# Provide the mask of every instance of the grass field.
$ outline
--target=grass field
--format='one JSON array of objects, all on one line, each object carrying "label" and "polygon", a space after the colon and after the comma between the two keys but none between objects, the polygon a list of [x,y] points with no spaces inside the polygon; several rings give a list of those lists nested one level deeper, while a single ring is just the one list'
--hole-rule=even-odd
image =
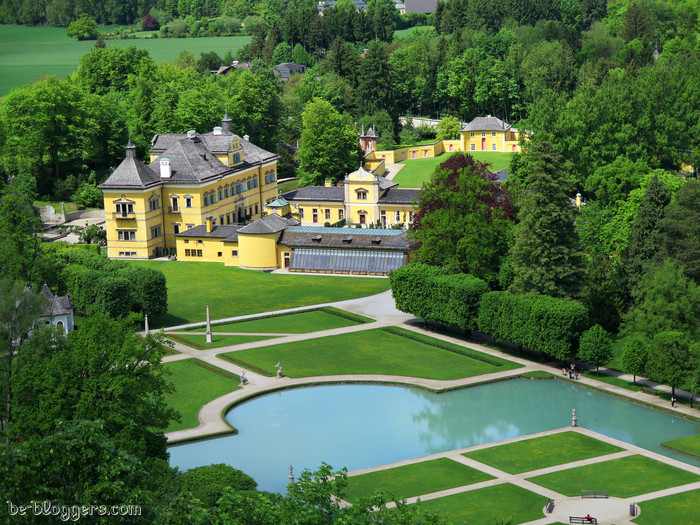
[{"label": "grass field", "polygon": [[512,474],[516,474],[617,452],[623,449],[575,432],[564,432],[499,446],[487,448],[464,454],[467,457]]},{"label": "grass field", "polygon": [[695,490],[638,503],[641,510],[639,517],[631,520],[639,525],[655,525],[663,523],[670,524],[690,524],[698,522],[698,501],[700,501],[700,490]]},{"label": "grass field", "polygon": [[[441,154],[436,157],[432,157],[421,159],[411,159],[401,162],[404,166],[393,179],[396,183],[397,181],[402,188],[416,188],[421,187],[422,183],[429,180],[433,172],[437,166],[449,158],[450,154]],[[510,165],[509,164],[512,153],[494,152],[485,152],[478,151],[474,152],[468,152],[478,161],[489,163],[492,172]]]},{"label": "grass field", "polygon": [[345,495],[346,499],[353,501],[361,497],[369,497],[378,489],[395,498],[402,499],[493,479],[490,475],[446,458],[441,458],[435,460],[427,461],[352,477],[348,477],[348,485]]},{"label": "grass field", "polygon": [[409,35],[414,32],[432,32],[435,36],[436,34],[434,26],[416,26],[405,29],[401,30],[394,30],[394,38],[396,39],[405,37]]},{"label": "grass field", "polygon": [[167,280],[169,309],[167,314],[151,321],[152,328],[158,328],[202,321],[206,320],[206,304],[210,306],[211,318],[217,319],[356,298],[376,294],[389,289],[389,280],[382,278],[345,277],[335,276],[275,274],[224,266],[220,263],[169,261],[139,261],[134,263],[163,271]]},{"label": "grass field", "polygon": [[[351,326],[364,322],[374,322],[373,319],[346,313],[330,307],[289,314],[276,315],[252,320],[212,325],[212,332],[236,332],[273,333],[308,333],[316,331]],[[205,332],[206,327],[191,329],[196,332]],[[347,318],[356,316],[357,320]],[[340,312],[341,316],[333,313]]]},{"label": "grass field", "polygon": [[[506,483],[477,490],[421,502],[420,513],[437,512],[446,517],[452,524],[491,525],[498,523],[506,523],[517,524],[543,518],[542,509],[548,501],[546,497],[539,495],[517,486]],[[507,520],[512,516],[512,522]]]},{"label": "grass field", "polygon": [[[296,378],[326,375],[355,374],[383,374],[445,380],[455,379],[517,368],[518,364],[486,355],[482,356],[501,365],[497,366],[380,329],[371,329],[365,331],[307,340],[302,343],[291,343],[234,352],[223,355],[236,359],[238,364],[244,363],[271,373],[276,362],[283,363],[285,375]],[[447,343],[426,337],[425,341],[443,345]],[[464,350],[455,345],[456,349]]]},{"label": "grass field", "polygon": [[678,439],[662,443],[662,446],[690,455],[697,457],[700,457],[700,434]]},{"label": "grass field", "polygon": [[584,466],[535,477],[528,480],[532,482],[570,497],[579,496],[581,490],[606,490],[611,497],[626,498],[693,482],[700,481],[700,477],[692,473],[643,456],[636,455]]},{"label": "grass field", "polygon": [[[48,26],[35,26],[3,25],[0,34],[0,96],[6,95],[12,88],[21,87],[47,75],[67,76],[77,70],[79,59],[94,47],[94,41],[82,41],[66,36],[66,29]],[[131,46],[148,49],[151,57],[157,62],[174,60],[183,49],[187,49],[197,58],[204,52],[213,51],[223,57],[229,49],[234,53],[250,41],[250,36],[213,38],[149,39],[107,40],[106,46]],[[113,27],[101,27],[100,31],[114,31]]]},{"label": "grass field", "polygon": [[169,339],[191,347],[198,350],[208,349],[260,341],[272,338],[268,336],[251,336],[229,335],[222,335],[212,334],[212,343],[206,343],[206,334],[201,334],[193,333],[185,335],[166,334]]},{"label": "grass field", "polygon": [[182,414],[182,423],[171,423],[166,432],[195,427],[199,424],[198,417],[199,411],[204,404],[229,392],[239,389],[239,377],[235,375],[198,360],[188,359],[163,364],[171,374],[168,379],[175,385],[175,392],[166,395],[165,399],[168,406],[172,407]]}]

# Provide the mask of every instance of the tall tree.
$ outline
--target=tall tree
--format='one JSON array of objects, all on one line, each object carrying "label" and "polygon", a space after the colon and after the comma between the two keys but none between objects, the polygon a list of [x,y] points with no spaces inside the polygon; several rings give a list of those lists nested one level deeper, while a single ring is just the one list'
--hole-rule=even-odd
[{"label": "tall tree", "polygon": [[670,258],[684,266],[686,275],[700,284],[700,182],[696,180],[688,180],[675,195],[675,200],[665,208],[663,217],[658,224],[659,230],[660,250],[658,255],[661,259]]},{"label": "tall tree", "polygon": [[17,358],[19,353],[23,349],[30,331],[43,311],[47,301],[41,294],[35,293],[28,289],[19,281],[3,280],[0,283],[0,389],[2,395],[2,409],[0,413],[0,432],[4,433],[6,444],[9,444],[9,434],[14,417],[15,376],[20,369]]},{"label": "tall tree", "polygon": [[383,44],[376,40],[371,42],[360,63],[356,92],[359,110],[365,114],[373,114],[381,110],[386,110],[389,114],[393,114],[394,106],[394,100],[391,79],[392,75],[387,53]]},{"label": "tall tree", "polygon": [[328,101],[316,98],[305,107],[302,118],[304,127],[302,134],[300,146],[297,154],[300,165],[298,171],[301,185],[317,185],[322,184],[328,179],[335,181],[341,180],[350,172],[356,169],[359,164],[359,143],[357,134],[351,125]]},{"label": "tall tree", "polygon": [[417,203],[418,209],[415,214],[409,236],[418,245],[415,254],[419,262],[446,267],[453,271],[469,273],[489,281],[496,281],[501,259],[507,250],[507,231],[515,216],[507,193],[495,180],[494,176],[488,169],[488,165],[477,161],[470,154],[459,154],[453,156],[436,168],[429,182],[424,183]]},{"label": "tall tree", "polygon": [[604,365],[613,357],[612,344],[612,339],[607,331],[598,324],[596,324],[583,333],[580,339],[578,355],[579,359],[585,362],[596,366],[596,373],[599,369],[599,366]]},{"label": "tall tree", "polygon": [[654,176],[646,188],[643,200],[637,212],[637,218],[632,227],[626,254],[627,263],[626,267],[630,288],[634,287],[642,277],[647,267],[659,250],[661,241],[659,229],[661,220],[664,215],[665,207],[669,204],[671,196],[667,187]]},{"label": "tall tree", "polygon": [[583,282],[583,261],[578,234],[575,224],[575,209],[571,204],[569,196],[572,191],[571,182],[565,179],[563,162],[561,156],[550,143],[532,143],[524,157],[524,169],[527,174],[527,189],[518,216],[520,223],[515,232],[515,242],[511,250],[514,278],[511,289],[520,293],[536,293],[564,298],[574,298],[579,295]]}]

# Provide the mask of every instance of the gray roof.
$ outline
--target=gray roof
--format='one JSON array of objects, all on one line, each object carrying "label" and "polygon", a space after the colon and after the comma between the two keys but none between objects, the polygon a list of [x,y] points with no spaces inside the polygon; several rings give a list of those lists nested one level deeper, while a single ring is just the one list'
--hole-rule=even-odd
[{"label": "gray roof", "polygon": [[405,9],[406,13],[421,13],[430,14],[436,11],[437,0],[405,0]]},{"label": "gray roof", "polygon": [[52,294],[47,284],[44,284],[42,292],[49,303],[45,306],[42,316],[49,317],[70,314],[74,309],[74,304],[73,304],[69,294],[62,296],[56,296]]},{"label": "gray roof", "polygon": [[390,188],[385,194],[380,197],[379,202],[381,204],[411,204],[418,199],[418,192],[421,190],[406,188],[405,189],[399,188]]},{"label": "gray roof", "polygon": [[344,202],[345,196],[344,187],[334,186],[330,187],[320,186],[307,186],[284,193],[282,197],[289,201],[325,201]]},{"label": "gray roof", "polygon": [[158,185],[161,181],[159,175],[143,163],[142,161],[135,157],[126,157],[108,178],[108,179],[99,186],[100,189],[142,189]]},{"label": "gray roof", "polygon": [[295,226],[301,224],[297,220],[290,217],[282,217],[276,214],[270,214],[259,219],[239,229],[238,232],[244,234],[264,234],[277,233],[285,229],[290,226]]},{"label": "gray roof", "polygon": [[[235,134],[231,132],[222,130],[217,135],[213,131],[196,136],[202,140],[209,151],[215,154],[227,154],[230,138]],[[267,151],[255,145],[241,137],[240,141],[243,151],[244,165],[250,165],[277,159],[279,156],[274,153]],[[155,155],[168,157],[168,154],[163,154],[181,140],[187,139],[187,134],[182,133],[180,134],[158,134],[153,137],[152,144],[151,153]]]},{"label": "gray roof", "polygon": [[307,66],[293,62],[287,62],[285,63],[281,63],[275,66],[275,70],[279,75],[281,77],[287,79],[293,74],[298,73],[303,73],[307,70]]},{"label": "gray roof", "polygon": [[314,228],[314,232],[299,228],[292,228],[285,230],[279,243],[292,247],[342,248],[349,249],[385,250],[396,251],[408,251],[411,245],[406,238],[406,231],[399,231],[385,234],[380,230],[362,230],[364,234],[358,234],[358,230],[351,228],[327,228]]},{"label": "gray roof", "polygon": [[218,238],[223,239],[224,242],[238,242],[238,231],[244,226],[238,225],[214,225],[211,232],[206,232],[206,225],[199,225],[176,234],[176,237],[191,238],[191,237],[202,238]]},{"label": "gray roof", "polygon": [[496,117],[490,116],[485,117],[477,117],[463,127],[461,131],[505,131],[511,128],[509,124]]},{"label": "gray roof", "polygon": [[377,175],[380,190],[383,190],[398,186],[398,183],[391,180],[387,179],[383,176],[381,176]]},{"label": "gray roof", "polygon": [[[166,183],[197,183],[217,178],[234,171],[224,164],[212,154],[200,137],[196,135],[191,138],[187,137],[178,141],[164,152],[162,157],[170,159],[171,175],[169,179],[161,179]],[[160,169],[160,157],[148,165],[154,172],[159,173]]]}]

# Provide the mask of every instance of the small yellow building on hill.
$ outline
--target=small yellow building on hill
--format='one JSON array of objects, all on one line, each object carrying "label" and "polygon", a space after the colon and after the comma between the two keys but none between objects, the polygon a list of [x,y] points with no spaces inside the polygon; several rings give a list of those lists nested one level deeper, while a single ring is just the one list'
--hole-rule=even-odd
[{"label": "small yellow building on hill", "polygon": [[361,167],[359,169],[347,175],[341,185],[335,186],[329,183],[325,186],[307,186],[285,193],[282,197],[297,208],[298,218],[302,225],[311,226],[345,220],[347,224],[365,227],[370,225],[386,228],[397,226],[405,228],[411,223],[414,210],[414,202],[417,198],[419,189],[398,189],[398,184]]},{"label": "small yellow building on hill", "polygon": [[124,160],[100,187],[104,195],[108,256],[112,258],[148,259],[175,249],[177,233],[205,224],[205,217],[211,216],[213,225],[234,225],[261,217],[265,205],[277,199],[277,155],[263,149],[231,132],[231,119],[225,116],[220,127],[201,135],[193,131],[182,134],[157,134],[152,140],[150,156],[151,162],[147,165],[137,158],[133,144],[129,141]]}]

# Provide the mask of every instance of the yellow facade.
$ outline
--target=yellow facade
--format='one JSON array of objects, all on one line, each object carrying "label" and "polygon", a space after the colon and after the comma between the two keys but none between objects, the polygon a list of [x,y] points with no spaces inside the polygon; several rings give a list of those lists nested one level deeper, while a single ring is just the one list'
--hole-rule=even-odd
[{"label": "yellow facade", "polygon": [[238,241],[238,245],[240,250],[239,263],[240,267],[255,269],[262,269],[275,268],[279,267],[277,243],[280,236],[279,232],[269,234],[250,234],[252,235],[239,234]]},{"label": "yellow facade", "polygon": [[[232,134],[215,133],[221,140],[229,142],[227,154],[212,154],[193,131],[186,136],[167,136],[172,149],[179,143],[185,143],[176,157],[178,163],[171,164],[168,151],[151,152],[151,165],[147,166],[135,157],[135,148],[129,143],[125,160],[101,187],[104,197],[108,254],[110,258],[131,258],[146,259],[166,253],[180,247],[176,239],[176,234],[203,224],[207,216],[212,216],[215,224],[227,225],[244,223],[262,217],[265,212],[265,205],[277,198],[277,156],[268,152],[262,160],[253,159],[244,164],[245,157],[240,138]],[[193,160],[202,162],[207,171],[198,181],[199,167],[193,165]],[[178,179],[178,174],[192,170],[192,175]],[[265,151],[253,146],[245,146],[260,151]]]}]

